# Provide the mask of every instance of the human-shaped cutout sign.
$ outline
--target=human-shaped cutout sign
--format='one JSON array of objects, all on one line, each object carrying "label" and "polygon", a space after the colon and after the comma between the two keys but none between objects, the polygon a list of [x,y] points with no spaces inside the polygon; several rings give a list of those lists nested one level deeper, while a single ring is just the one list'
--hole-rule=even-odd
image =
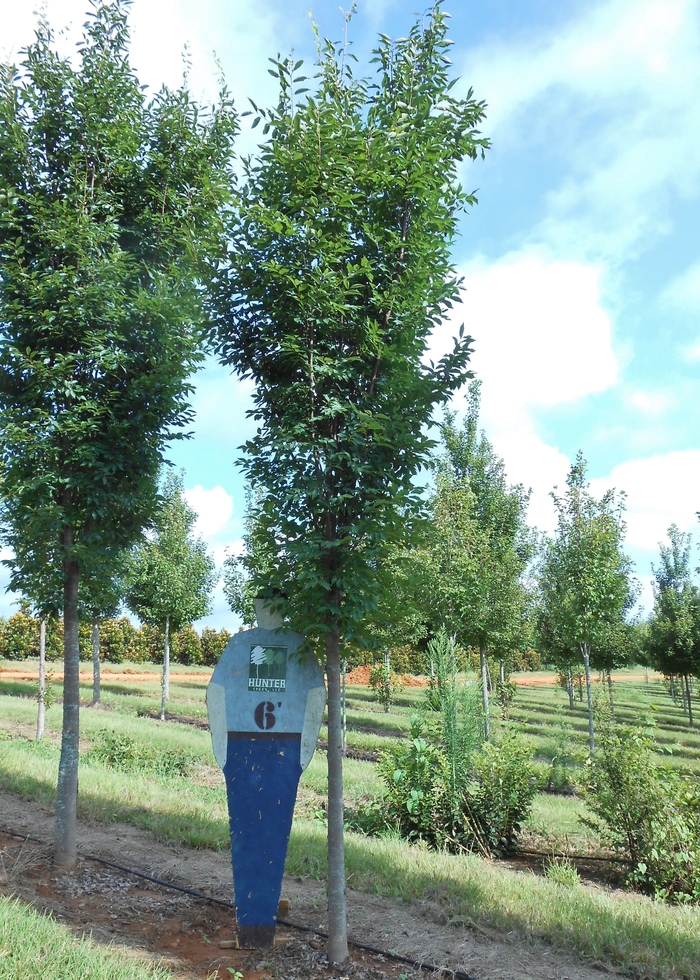
[{"label": "human-shaped cutout sign", "polygon": [[236,634],[229,642],[214,671],[207,690],[207,704],[214,754],[224,773],[227,790],[238,937],[241,946],[269,947],[273,944],[282,879],[299,779],[314,753],[326,701],[323,673],[312,653],[298,654],[305,638],[295,632],[259,627]]}]

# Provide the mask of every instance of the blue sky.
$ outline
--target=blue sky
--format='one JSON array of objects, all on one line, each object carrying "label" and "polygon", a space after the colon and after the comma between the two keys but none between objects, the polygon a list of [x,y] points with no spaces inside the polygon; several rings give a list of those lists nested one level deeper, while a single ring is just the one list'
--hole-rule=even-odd
[{"label": "blue sky", "polygon": [[[475,339],[474,369],[483,380],[483,423],[512,480],[532,488],[531,521],[546,531],[554,526],[549,490],[563,485],[570,462],[581,447],[597,494],[612,486],[627,493],[628,549],[644,586],[643,603],[650,606],[649,568],[671,521],[694,533],[700,508],[700,235],[700,0],[481,0],[450,0],[452,59],[463,92],[469,86],[489,104],[484,131],[494,144],[484,160],[465,165],[462,180],[467,189],[478,188],[479,205],[464,220],[454,255],[464,279],[463,303],[432,342],[438,353],[462,321]],[[179,84],[184,44],[190,46],[192,90],[204,100],[215,91],[214,50],[241,111],[250,97],[263,106],[276,97],[266,58],[294,50],[298,57],[314,60],[308,6],[326,36],[341,37],[343,20],[337,3],[325,0],[133,0],[133,62],[144,84]],[[242,480],[234,464],[238,446],[252,430],[245,416],[251,391],[212,362],[197,377],[195,436],[172,449],[172,461],[185,468],[189,499],[200,515],[199,527],[219,560],[240,542],[244,498]],[[359,0],[350,33],[363,68],[378,31],[400,37],[421,7],[415,0]],[[13,56],[31,38],[34,4],[23,0],[0,9],[0,55]],[[86,0],[46,0],[47,15],[56,28],[72,25],[59,43],[70,48],[82,21]],[[233,625],[219,589],[210,624]],[[243,129],[238,152],[252,151],[256,134]],[[11,596],[4,597],[0,612],[8,612]]]}]

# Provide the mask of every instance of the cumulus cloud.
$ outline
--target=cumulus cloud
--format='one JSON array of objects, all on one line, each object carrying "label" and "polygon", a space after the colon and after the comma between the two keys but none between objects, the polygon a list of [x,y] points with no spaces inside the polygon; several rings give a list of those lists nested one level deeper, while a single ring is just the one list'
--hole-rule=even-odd
[{"label": "cumulus cloud", "polygon": [[188,503],[197,514],[197,519],[194,531],[206,540],[216,535],[225,528],[228,524],[233,512],[233,498],[220,486],[216,486],[210,490],[199,485],[185,490],[184,495]]},{"label": "cumulus cloud", "polygon": [[690,449],[626,461],[614,467],[609,476],[591,481],[591,489],[598,497],[611,487],[627,493],[627,542],[631,547],[658,553],[658,543],[665,540],[668,527],[674,522],[682,531],[696,531],[698,527],[696,512],[700,510],[700,450]]},{"label": "cumulus cloud", "polygon": [[685,197],[697,193],[700,165],[695,143],[700,121],[700,103],[696,96],[700,79],[700,32],[697,0],[613,0],[587,5],[564,26],[514,40],[488,42],[466,56],[462,71],[489,104],[487,130],[505,151],[515,152],[522,144],[542,146],[542,152],[565,161],[564,177],[548,194],[546,212],[531,239],[544,241],[564,255],[623,262],[652,236],[665,235],[670,228],[659,205],[668,191]]},{"label": "cumulus cloud", "polygon": [[700,310],[700,262],[696,262],[687,269],[683,273],[672,280],[662,293],[660,298],[663,305],[675,308],[685,312],[697,314]]},{"label": "cumulus cloud", "polygon": [[443,352],[461,320],[475,339],[474,370],[482,382],[482,420],[498,454],[504,458],[509,479],[533,490],[530,512],[530,520],[543,529],[553,529],[554,515],[549,494],[555,484],[562,486],[571,461],[556,447],[547,444],[537,432],[534,412],[578,401],[609,388],[618,380],[619,366],[612,342],[612,323],[601,302],[598,268],[580,263],[557,261],[535,252],[520,252],[492,264],[474,263],[462,270],[465,278],[462,305],[455,308],[451,322],[444,324],[433,339],[433,356]]}]

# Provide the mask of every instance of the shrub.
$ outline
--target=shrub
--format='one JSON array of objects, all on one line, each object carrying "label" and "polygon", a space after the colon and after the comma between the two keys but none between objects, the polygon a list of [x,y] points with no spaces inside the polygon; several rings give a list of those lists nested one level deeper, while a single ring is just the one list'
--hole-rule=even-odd
[{"label": "shrub", "polygon": [[112,769],[124,772],[137,770],[149,771],[162,776],[187,776],[193,771],[194,759],[190,754],[180,748],[161,750],[151,745],[141,745],[128,734],[104,729],[97,734],[95,743],[88,753],[88,757]]},{"label": "shrub", "polygon": [[231,638],[231,634],[225,629],[218,631],[209,627],[205,627],[202,631],[200,641],[202,663],[207,666],[213,667],[217,664],[220,657]]},{"label": "shrub", "polygon": [[468,787],[472,811],[479,822],[482,833],[488,842],[491,853],[497,854],[507,853],[514,848],[521,824],[528,814],[537,788],[537,782],[532,761],[532,748],[526,740],[513,731],[505,731],[491,742],[486,742],[474,758],[472,772],[473,783]]},{"label": "shrub", "polygon": [[171,657],[175,662],[187,665],[199,665],[202,661],[202,655],[200,639],[192,624],[188,624],[181,629],[173,634],[171,646]]},{"label": "shrub", "polygon": [[375,700],[383,706],[386,712],[389,712],[391,706],[394,702],[397,695],[403,688],[402,678],[385,662],[377,662],[371,668],[369,678],[369,684],[372,689]]},{"label": "shrub", "polygon": [[39,657],[39,620],[32,616],[28,608],[23,607],[20,611],[11,616],[4,625],[3,633],[4,655],[8,660],[23,660],[29,657]]},{"label": "shrub", "polygon": [[604,841],[627,856],[633,865],[628,879],[630,884],[661,899],[683,902],[700,900],[700,788],[692,778],[669,768],[656,766],[652,759],[652,739],[646,731],[617,726],[607,714],[598,719],[599,744],[596,755],[587,762],[583,778],[584,801],[596,817],[583,821],[596,830]]}]

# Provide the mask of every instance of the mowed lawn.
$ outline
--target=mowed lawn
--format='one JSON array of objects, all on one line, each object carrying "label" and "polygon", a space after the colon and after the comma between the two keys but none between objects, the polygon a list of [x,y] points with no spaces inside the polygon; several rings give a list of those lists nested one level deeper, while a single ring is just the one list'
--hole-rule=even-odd
[{"label": "mowed lawn", "polygon": [[[450,917],[522,935],[543,937],[549,942],[639,977],[697,977],[700,960],[700,910],[663,906],[641,896],[585,885],[566,888],[547,879],[475,857],[432,853],[396,840],[371,839],[348,833],[347,861],[354,888],[405,899],[431,898],[449,909]],[[102,710],[89,709],[91,682],[87,663],[83,691],[86,707],[81,714],[82,749],[79,811],[95,820],[130,822],[165,840],[193,847],[220,849],[229,847],[225,793],[222,776],[212,757],[204,698],[209,669],[174,666],[167,722],[156,720],[160,691],[158,666],[138,665],[104,665]],[[32,742],[36,714],[35,681],[17,672],[34,673],[37,664],[0,662],[0,775],[4,786],[28,798],[51,804],[55,786],[61,717],[59,702],[47,711],[47,737],[40,746]],[[584,757],[587,734],[585,703],[569,711],[566,693],[547,683],[545,674],[523,675],[510,716],[530,737],[542,771],[564,738],[570,744],[572,758]],[[617,717],[632,724],[656,723],[656,737],[667,750],[659,758],[694,769],[700,754],[700,741],[660,680],[645,681],[638,671],[615,680],[614,693]],[[325,752],[318,751],[302,780],[288,859],[289,873],[322,878],[325,874],[325,831],[323,809],[327,780]],[[375,703],[367,687],[348,687],[348,742],[350,751],[366,755],[409,731],[411,716],[420,710],[425,688],[406,687],[389,713]],[[592,832],[578,822],[584,806],[576,797],[540,794],[536,798],[528,828],[554,849],[596,850]],[[188,760],[188,774],[157,775],[137,769],[125,773],[107,767],[89,753],[106,729],[164,753],[177,752]],[[345,792],[348,805],[381,789],[373,763],[364,758],[345,760]],[[52,687],[60,698],[58,669]]]}]

